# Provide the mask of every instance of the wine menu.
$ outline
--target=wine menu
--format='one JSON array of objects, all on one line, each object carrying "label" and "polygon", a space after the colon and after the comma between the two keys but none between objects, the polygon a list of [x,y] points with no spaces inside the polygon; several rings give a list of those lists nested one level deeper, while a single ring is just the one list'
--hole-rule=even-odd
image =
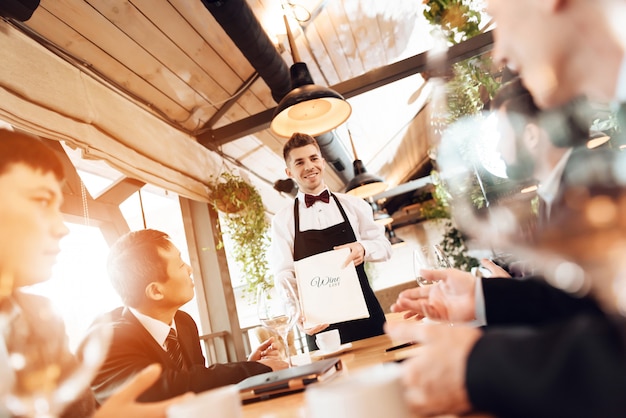
[{"label": "wine menu", "polygon": [[329,324],[370,317],[361,288],[355,266],[351,261],[348,266],[342,267],[351,251],[347,248],[320,253],[294,262],[299,295],[303,313],[305,318],[304,327],[309,328],[321,324]]}]

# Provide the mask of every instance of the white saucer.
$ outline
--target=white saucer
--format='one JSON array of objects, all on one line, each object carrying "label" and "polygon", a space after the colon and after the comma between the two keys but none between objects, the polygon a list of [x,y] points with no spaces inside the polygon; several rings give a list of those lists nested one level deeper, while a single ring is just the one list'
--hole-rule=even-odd
[{"label": "white saucer", "polygon": [[322,358],[331,356],[339,354],[344,352],[352,348],[352,343],[347,343],[340,345],[336,350],[328,351],[321,350],[321,349],[311,353],[311,357],[315,357]]}]

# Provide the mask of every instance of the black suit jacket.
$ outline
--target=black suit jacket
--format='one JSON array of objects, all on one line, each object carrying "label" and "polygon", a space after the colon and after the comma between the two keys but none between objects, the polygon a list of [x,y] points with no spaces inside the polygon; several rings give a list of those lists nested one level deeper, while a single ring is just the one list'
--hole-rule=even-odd
[{"label": "black suit jacket", "polygon": [[97,401],[101,403],[117,390],[127,380],[149,365],[155,363],[161,364],[163,371],[158,381],[140,396],[140,401],[155,401],[167,399],[190,391],[199,392],[225,385],[237,383],[249,376],[271,371],[270,367],[257,362],[236,362],[225,364],[216,364],[206,367],[195,322],[186,312],[178,311],[175,316],[178,337],[187,365],[192,365],[186,370],[179,370],[163,349],[129,310],[124,308],[118,308],[110,313],[110,318],[96,322],[95,326],[109,326],[113,328],[112,342],[106,359],[92,383],[92,388],[96,396]]},{"label": "black suit jacket", "polygon": [[[483,279],[488,327],[470,352],[466,372],[466,385],[469,397],[476,409],[490,412],[499,417],[564,417],[599,418],[626,417],[626,318],[605,315],[599,305],[589,297],[577,298],[535,279],[520,281],[501,279]],[[547,229],[557,233],[562,241],[568,234],[580,234],[579,230],[572,228],[580,218],[579,198],[575,194],[594,185],[615,186],[614,160],[618,154],[609,149],[588,150],[582,146],[573,151],[566,165],[561,181],[561,187],[552,207],[550,219],[537,233],[539,243]]]}]

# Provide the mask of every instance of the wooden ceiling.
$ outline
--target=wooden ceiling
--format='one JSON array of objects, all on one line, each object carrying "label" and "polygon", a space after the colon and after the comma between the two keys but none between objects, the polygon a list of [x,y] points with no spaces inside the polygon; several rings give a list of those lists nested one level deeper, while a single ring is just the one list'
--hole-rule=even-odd
[{"label": "wooden ceiling", "polygon": [[[97,78],[124,98],[142,107],[174,128],[199,139],[202,144],[230,161],[249,169],[254,176],[270,184],[285,177],[281,151],[285,140],[274,135],[267,128],[268,116],[276,104],[264,79],[257,77],[255,69],[200,0],[43,0],[28,21],[7,21],[66,61]],[[284,1],[286,13],[310,18],[298,22],[291,17],[298,51],[303,62],[307,63],[315,84],[331,86],[348,97],[353,107],[351,119],[336,131],[348,156],[353,158],[346,129],[350,127],[359,156],[370,171],[386,178],[392,187],[413,178],[427,160],[428,116],[423,112],[418,116],[428,99],[428,87],[415,69],[424,60],[419,55],[431,46],[430,27],[422,15],[423,3],[417,0],[325,0]],[[246,0],[251,9],[271,39],[275,39],[287,67],[293,63],[284,34],[281,0]],[[333,190],[341,190],[345,182],[330,170],[326,181]],[[212,140],[216,133],[230,129],[228,140]],[[402,61],[418,56],[422,61]],[[491,40],[482,41],[485,47]]]}]

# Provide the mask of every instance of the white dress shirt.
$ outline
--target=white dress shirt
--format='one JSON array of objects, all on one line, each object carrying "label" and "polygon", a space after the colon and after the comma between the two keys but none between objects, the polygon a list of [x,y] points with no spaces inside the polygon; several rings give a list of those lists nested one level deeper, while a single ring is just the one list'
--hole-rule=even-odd
[{"label": "white dress shirt", "polygon": [[[340,202],[354,231],[356,239],[365,249],[365,261],[385,261],[391,257],[391,245],[384,233],[384,226],[374,222],[372,208],[364,199],[341,193],[334,193]],[[271,227],[271,241],[269,255],[269,262],[271,271],[276,279],[280,278],[295,279],[293,251],[294,251],[295,222],[294,217],[294,206],[292,202],[283,208],[273,217]],[[343,222],[341,213],[335,201],[331,195],[329,203],[317,201],[311,207],[307,208],[304,202],[304,193],[298,192],[297,196],[299,209],[299,217],[300,231],[315,230],[321,230]]]},{"label": "white dress shirt", "polygon": [[128,308],[131,312],[162,348],[167,352],[167,347],[165,346],[165,342],[170,331],[170,327],[176,329],[175,321],[173,320],[171,326],[161,321],[148,316],[141,313],[135,309],[131,307]]}]

